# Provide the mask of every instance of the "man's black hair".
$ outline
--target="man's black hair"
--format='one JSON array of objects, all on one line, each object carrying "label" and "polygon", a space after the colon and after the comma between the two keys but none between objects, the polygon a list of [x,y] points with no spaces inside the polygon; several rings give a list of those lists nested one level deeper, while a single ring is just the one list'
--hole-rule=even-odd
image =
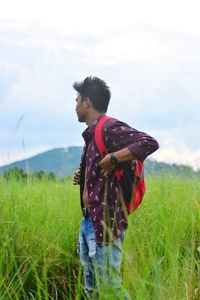
[{"label": "man's black hair", "polygon": [[73,88],[79,93],[82,98],[82,101],[86,98],[88,97],[92,103],[94,108],[95,109],[100,112],[105,112],[107,111],[111,95],[110,89],[107,85],[106,82],[94,76],[91,76],[86,78],[81,82],[76,82],[73,84]]}]

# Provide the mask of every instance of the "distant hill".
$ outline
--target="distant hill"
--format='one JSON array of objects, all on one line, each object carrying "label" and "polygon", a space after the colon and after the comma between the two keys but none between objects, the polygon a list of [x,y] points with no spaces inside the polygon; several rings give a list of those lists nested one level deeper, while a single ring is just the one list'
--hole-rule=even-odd
[{"label": "distant hill", "polygon": [[[61,148],[57,148],[47,151],[24,160],[19,161],[0,167],[0,174],[3,175],[8,169],[16,167],[20,168],[31,173],[36,172],[43,171],[48,173],[51,172],[55,173],[56,176],[64,178],[73,174],[75,170],[79,167],[81,152],[82,154],[82,147],[75,147]],[[146,175],[174,175],[181,176],[192,177],[197,175],[200,176],[200,171],[194,172],[192,168],[188,166],[181,165],[161,163],[147,159],[145,162],[145,171]]]},{"label": "distant hill", "polygon": [[17,167],[22,169],[31,173],[36,172],[42,171],[47,172],[51,172],[55,173],[59,177],[65,177],[70,175],[78,168],[82,151],[82,147],[69,147],[67,148],[58,148],[47,151],[24,160],[18,161],[2,167],[0,167],[0,174],[2,174],[6,171],[11,168]]}]

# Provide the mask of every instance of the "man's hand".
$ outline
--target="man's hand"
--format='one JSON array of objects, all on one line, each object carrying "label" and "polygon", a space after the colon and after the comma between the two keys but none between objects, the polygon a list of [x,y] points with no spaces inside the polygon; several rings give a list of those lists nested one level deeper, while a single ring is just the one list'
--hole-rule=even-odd
[{"label": "man's hand", "polygon": [[[127,148],[126,148],[119,150],[115,152],[114,153],[115,158],[116,158],[118,163],[124,162],[132,160],[137,159],[135,155]],[[109,173],[115,169],[115,165],[112,164],[110,158],[110,154],[108,154],[100,161],[99,165],[101,168],[102,169],[101,172],[104,176],[107,176]]]},{"label": "man's hand", "polygon": [[76,185],[80,184],[80,169],[78,169],[77,171],[76,169],[73,179],[73,184]]},{"label": "man's hand", "polygon": [[113,172],[114,166],[111,164],[110,159],[110,154],[108,154],[100,161],[99,165],[101,168],[101,173],[103,176],[107,176],[112,170]]}]

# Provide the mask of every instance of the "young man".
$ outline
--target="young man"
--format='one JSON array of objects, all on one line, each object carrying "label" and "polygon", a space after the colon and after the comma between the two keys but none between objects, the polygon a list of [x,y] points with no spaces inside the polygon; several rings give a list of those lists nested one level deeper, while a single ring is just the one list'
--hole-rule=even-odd
[{"label": "young man", "polygon": [[[104,81],[96,77],[87,77],[83,82],[75,82],[73,86],[77,92],[76,105],[76,113],[80,122],[85,122],[88,126],[82,135],[85,142],[81,160],[80,169],[75,172],[73,183],[80,184],[80,197],[83,216],[80,227],[79,242],[79,248],[80,258],[84,273],[84,283],[85,291],[88,296],[92,295],[96,289],[101,293],[103,287],[104,296],[109,289],[113,295],[120,298],[123,293],[121,287],[122,277],[120,273],[120,269],[122,260],[122,244],[124,237],[125,231],[128,225],[128,214],[123,199],[123,192],[120,185],[115,176],[115,171],[123,166],[128,170],[131,161],[135,159],[142,161],[149,155],[158,149],[158,142],[153,138],[145,133],[141,132],[118,120],[111,118],[105,122],[102,132],[104,142],[108,150],[108,154],[102,157],[95,142],[94,136],[95,128],[98,123],[105,114],[108,107],[111,95],[110,90]],[[124,299],[129,299],[124,293]]]}]

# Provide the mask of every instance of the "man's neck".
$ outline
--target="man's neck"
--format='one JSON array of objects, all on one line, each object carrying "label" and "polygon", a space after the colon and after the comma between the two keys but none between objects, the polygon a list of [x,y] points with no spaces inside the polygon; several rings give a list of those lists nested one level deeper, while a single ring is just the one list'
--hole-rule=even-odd
[{"label": "man's neck", "polygon": [[89,115],[87,119],[85,122],[89,128],[101,115],[102,117],[103,113],[97,112],[93,112],[90,117]]}]

